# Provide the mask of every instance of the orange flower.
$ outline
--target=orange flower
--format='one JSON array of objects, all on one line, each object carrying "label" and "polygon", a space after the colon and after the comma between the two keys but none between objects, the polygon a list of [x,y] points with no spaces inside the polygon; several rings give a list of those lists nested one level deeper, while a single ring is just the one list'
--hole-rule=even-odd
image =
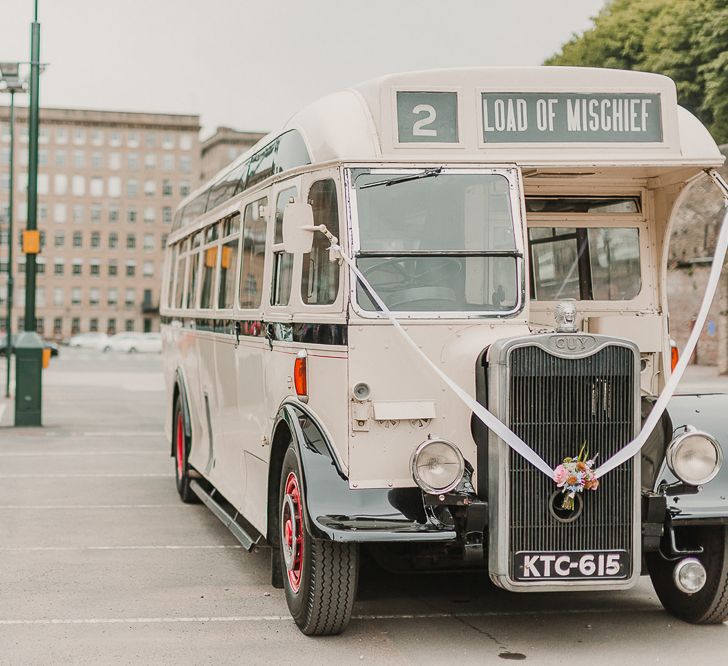
[{"label": "orange flower", "polygon": [[578,478],[574,475],[572,475],[567,478],[566,483],[568,485],[576,485],[578,482]]},{"label": "orange flower", "polygon": [[594,479],[590,479],[585,482],[585,488],[588,490],[596,490],[599,486],[599,480],[595,478]]},{"label": "orange flower", "polygon": [[576,464],[576,470],[578,471],[582,471],[582,472],[587,470],[587,466],[583,461],[582,463],[581,461]]}]

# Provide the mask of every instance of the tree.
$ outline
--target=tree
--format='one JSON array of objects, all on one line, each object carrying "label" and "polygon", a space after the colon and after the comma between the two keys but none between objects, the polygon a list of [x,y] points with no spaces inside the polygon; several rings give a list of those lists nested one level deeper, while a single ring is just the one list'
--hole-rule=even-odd
[{"label": "tree", "polygon": [[719,143],[728,142],[728,3],[724,0],[611,0],[593,20],[593,27],[565,43],[560,52],[545,61],[547,65],[587,66],[648,71],[664,74],[675,80],[679,102],[701,119]]}]

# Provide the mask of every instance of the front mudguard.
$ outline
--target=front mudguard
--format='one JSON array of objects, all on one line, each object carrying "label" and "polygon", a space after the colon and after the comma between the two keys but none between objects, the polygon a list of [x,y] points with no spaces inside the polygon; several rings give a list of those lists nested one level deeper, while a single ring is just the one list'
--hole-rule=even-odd
[{"label": "front mudguard", "polygon": [[[694,394],[675,395],[670,402],[668,408],[673,428],[677,429],[688,424],[711,435],[719,442],[724,454],[724,463],[718,475],[710,482],[699,488],[698,492],[670,494],[667,500],[667,507],[675,526],[687,526],[693,524],[728,524],[728,394]],[[678,481],[663,462],[656,481],[658,486],[661,482],[672,483]]]},{"label": "front mudguard", "polygon": [[323,428],[319,426],[312,411],[300,404],[290,402],[282,404],[277,421],[283,420],[288,427],[298,454],[303,478],[303,494],[306,505],[306,518],[308,531],[316,538],[344,542],[443,542],[456,540],[456,532],[426,517],[421,491],[417,488],[379,489],[350,489],[346,474],[339,464]]}]

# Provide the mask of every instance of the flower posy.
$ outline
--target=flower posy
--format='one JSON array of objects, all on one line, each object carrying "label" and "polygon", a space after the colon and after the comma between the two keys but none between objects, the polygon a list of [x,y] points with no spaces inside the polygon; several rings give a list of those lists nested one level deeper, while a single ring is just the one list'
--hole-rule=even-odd
[{"label": "flower posy", "polygon": [[585,490],[596,490],[600,484],[594,472],[594,468],[596,457],[589,459],[588,451],[584,442],[576,458],[566,457],[562,464],[556,467],[553,478],[558,487],[562,489],[563,496],[562,509],[569,510],[574,510],[574,498],[576,494]]}]

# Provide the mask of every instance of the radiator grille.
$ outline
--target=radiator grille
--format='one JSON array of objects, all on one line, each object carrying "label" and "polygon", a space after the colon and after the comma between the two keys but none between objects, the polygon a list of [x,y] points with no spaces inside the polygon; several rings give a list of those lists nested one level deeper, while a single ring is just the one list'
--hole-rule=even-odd
[{"label": "radiator grille", "polygon": [[[554,356],[537,346],[517,347],[509,355],[510,375],[509,426],[553,468],[566,457],[576,455],[583,442],[587,443],[591,455],[599,454],[598,460],[607,460],[634,437],[635,361],[633,350],[610,344],[587,358],[563,358]],[[510,450],[510,551],[540,551],[623,549],[631,552],[634,508],[633,461],[629,461],[603,477],[599,490],[584,492],[584,506],[581,515],[571,524],[556,519],[549,510],[549,500],[556,487],[552,481],[514,452]]]}]

